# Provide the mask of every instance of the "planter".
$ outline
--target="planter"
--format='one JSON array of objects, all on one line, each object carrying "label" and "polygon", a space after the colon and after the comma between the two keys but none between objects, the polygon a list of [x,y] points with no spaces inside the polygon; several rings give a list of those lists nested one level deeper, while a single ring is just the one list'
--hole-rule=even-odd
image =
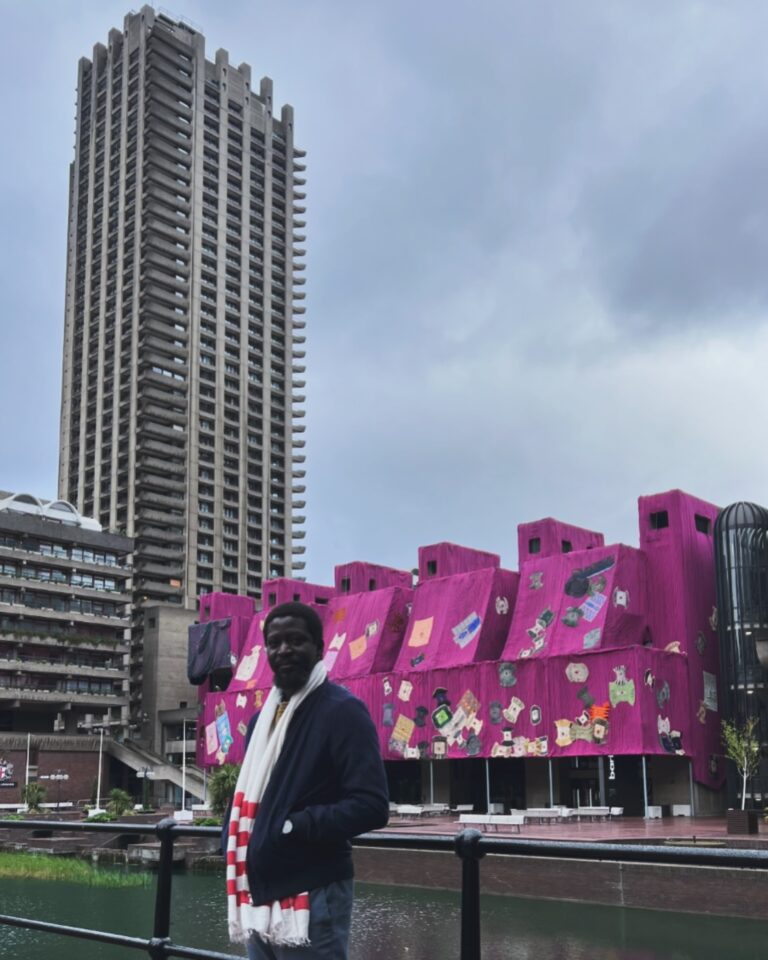
[{"label": "planter", "polygon": [[727,810],[727,834],[757,834],[758,830],[758,812],[754,810]]}]

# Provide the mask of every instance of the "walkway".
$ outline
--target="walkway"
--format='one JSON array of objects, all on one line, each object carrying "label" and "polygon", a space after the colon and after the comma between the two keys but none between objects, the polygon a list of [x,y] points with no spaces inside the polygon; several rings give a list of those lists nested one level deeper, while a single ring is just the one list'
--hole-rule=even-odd
[{"label": "walkway", "polygon": [[[649,820],[624,816],[605,821],[550,821],[542,823],[527,823],[521,827],[519,833],[502,829],[487,831],[487,836],[508,837],[514,839],[536,839],[570,841],[641,842],[655,844],[670,840],[722,841],[735,846],[768,847],[768,824],[760,821],[758,835],[728,835],[725,818],[707,818],[671,817]],[[404,818],[393,816],[382,832],[424,835],[454,835],[464,828],[456,816]]]}]

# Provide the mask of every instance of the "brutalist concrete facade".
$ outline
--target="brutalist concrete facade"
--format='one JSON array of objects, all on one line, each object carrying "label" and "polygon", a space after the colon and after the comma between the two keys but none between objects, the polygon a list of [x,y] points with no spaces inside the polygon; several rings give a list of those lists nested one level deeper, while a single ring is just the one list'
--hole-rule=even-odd
[{"label": "brutalist concrete facade", "polygon": [[130,539],[99,530],[99,524],[79,516],[68,503],[44,502],[26,494],[0,494],[0,734],[87,736],[100,728],[120,739],[128,734],[128,637],[132,543]]},{"label": "brutalist concrete facade", "polygon": [[249,65],[231,66],[224,49],[207,61],[204,38],[195,28],[144,6],[79,63],[75,155],[71,168],[59,492],[85,513],[135,538],[133,697],[138,716],[142,683],[143,607],[166,603],[193,610],[198,594],[218,589],[259,597],[263,579],[301,572],[303,487],[303,390],[303,220],[303,151],[294,148],[292,107],[273,117],[272,82],[266,78],[253,90]]}]

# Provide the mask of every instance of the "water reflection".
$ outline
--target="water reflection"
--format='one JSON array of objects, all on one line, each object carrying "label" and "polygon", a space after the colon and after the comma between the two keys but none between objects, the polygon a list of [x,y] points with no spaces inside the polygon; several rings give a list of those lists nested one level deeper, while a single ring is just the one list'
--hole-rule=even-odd
[{"label": "water reflection", "polygon": [[[568,903],[517,900],[501,897],[483,898],[483,960],[725,960],[764,960],[768,938],[768,922],[763,922],[618,909]],[[350,960],[459,960],[459,914],[458,893],[358,884]],[[0,912],[148,937],[151,929],[154,887],[111,890],[37,881],[4,881],[0,881]],[[235,953],[227,939],[222,876],[180,874],[174,877],[173,939],[190,946]],[[0,926],[0,957],[29,960],[52,955],[61,960],[138,960],[141,952],[80,941],[53,938],[48,935]]]}]

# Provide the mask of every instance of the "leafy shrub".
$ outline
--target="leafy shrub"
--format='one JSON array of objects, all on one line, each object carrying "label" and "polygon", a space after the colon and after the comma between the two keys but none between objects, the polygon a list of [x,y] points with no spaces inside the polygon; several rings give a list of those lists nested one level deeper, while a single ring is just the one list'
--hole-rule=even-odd
[{"label": "leafy shrub", "polygon": [[109,801],[106,809],[117,817],[123,816],[133,812],[134,805],[132,796],[126,791],[119,788],[113,788],[109,794]]},{"label": "leafy shrub", "polygon": [[41,806],[46,797],[46,789],[40,783],[33,781],[26,785],[22,790],[22,800],[27,805],[29,813],[37,813],[41,812]]},{"label": "leafy shrub", "polygon": [[226,811],[235,789],[240,770],[240,764],[224,764],[211,774],[208,780],[208,789],[211,809],[218,817],[223,817]]}]

